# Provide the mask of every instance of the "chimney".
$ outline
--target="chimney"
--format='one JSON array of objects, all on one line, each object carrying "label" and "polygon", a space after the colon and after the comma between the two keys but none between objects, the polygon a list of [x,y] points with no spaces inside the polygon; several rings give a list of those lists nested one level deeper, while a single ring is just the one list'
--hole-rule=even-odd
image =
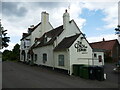
[{"label": "chimney", "polygon": [[31,25],[30,28],[33,29],[34,27],[34,25]]},{"label": "chimney", "polygon": [[41,21],[42,23],[46,23],[49,22],[49,14],[47,13],[45,12],[47,11],[41,13]]},{"label": "chimney", "polygon": [[104,37],[103,39],[103,43],[105,41]]},{"label": "chimney", "polygon": [[68,25],[69,25],[70,17],[68,12],[66,8],[64,15],[63,13],[63,29],[67,29]]},{"label": "chimney", "polygon": [[47,33],[47,29],[49,21],[49,14],[45,12],[42,12],[41,15],[41,23],[42,33],[41,31],[42,36],[46,31]]}]

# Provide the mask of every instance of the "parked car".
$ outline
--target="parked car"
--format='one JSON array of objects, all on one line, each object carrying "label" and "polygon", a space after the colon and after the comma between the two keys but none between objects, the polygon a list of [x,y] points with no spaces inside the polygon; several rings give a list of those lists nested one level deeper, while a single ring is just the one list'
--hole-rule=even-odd
[{"label": "parked car", "polygon": [[120,59],[116,64],[116,67],[112,70],[116,73],[120,73]]}]

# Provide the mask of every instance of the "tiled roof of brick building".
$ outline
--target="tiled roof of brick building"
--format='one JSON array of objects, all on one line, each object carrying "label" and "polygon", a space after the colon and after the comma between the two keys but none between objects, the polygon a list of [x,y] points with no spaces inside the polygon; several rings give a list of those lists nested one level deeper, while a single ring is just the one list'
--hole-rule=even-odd
[{"label": "tiled roof of brick building", "polygon": [[91,43],[90,44],[92,48],[101,49],[108,50],[112,50],[116,42],[118,42],[118,40],[116,38],[115,40],[103,41]]}]

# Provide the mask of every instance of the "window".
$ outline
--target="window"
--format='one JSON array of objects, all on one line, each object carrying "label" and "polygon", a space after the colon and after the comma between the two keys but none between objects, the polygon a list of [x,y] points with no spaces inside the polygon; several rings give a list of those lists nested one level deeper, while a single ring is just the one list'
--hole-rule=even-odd
[{"label": "window", "polygon": [[47,54],[45,52],[43,55],[43,62],[44,64],[47,60]]},{"label": "window", "polygon": [[37,54],[35,54],[35,61],[37,61]]},{"label": "window", "polygon": [[97,55],[98,54],[94,53],[94,57],[97,57]]},{"label": "window", "polygon": [[100,54],[98,57],[99,62],[102,62],[102,56]]},{"label": "window", "polygon": [[58,58],[58,65],[60,66],[64,66],[64,55],[59,55]]}]

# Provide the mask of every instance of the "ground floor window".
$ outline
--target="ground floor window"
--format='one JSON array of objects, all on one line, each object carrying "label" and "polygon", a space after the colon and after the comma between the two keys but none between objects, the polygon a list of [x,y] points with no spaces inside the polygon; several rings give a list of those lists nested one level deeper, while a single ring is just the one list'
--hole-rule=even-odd
[{"label": "ground floor window", "polygon": [[37,54],[35,54],[35,61],[37,61]]},{"label": "ground floor window", "polygon": [[60,66],[64,66],[64,55],[58,55],[58,65]]},{"label": "ground floor window", "polygon": [[47,60],[47,54],[45,52],[43,55],[43,62],[44,64]]}]

